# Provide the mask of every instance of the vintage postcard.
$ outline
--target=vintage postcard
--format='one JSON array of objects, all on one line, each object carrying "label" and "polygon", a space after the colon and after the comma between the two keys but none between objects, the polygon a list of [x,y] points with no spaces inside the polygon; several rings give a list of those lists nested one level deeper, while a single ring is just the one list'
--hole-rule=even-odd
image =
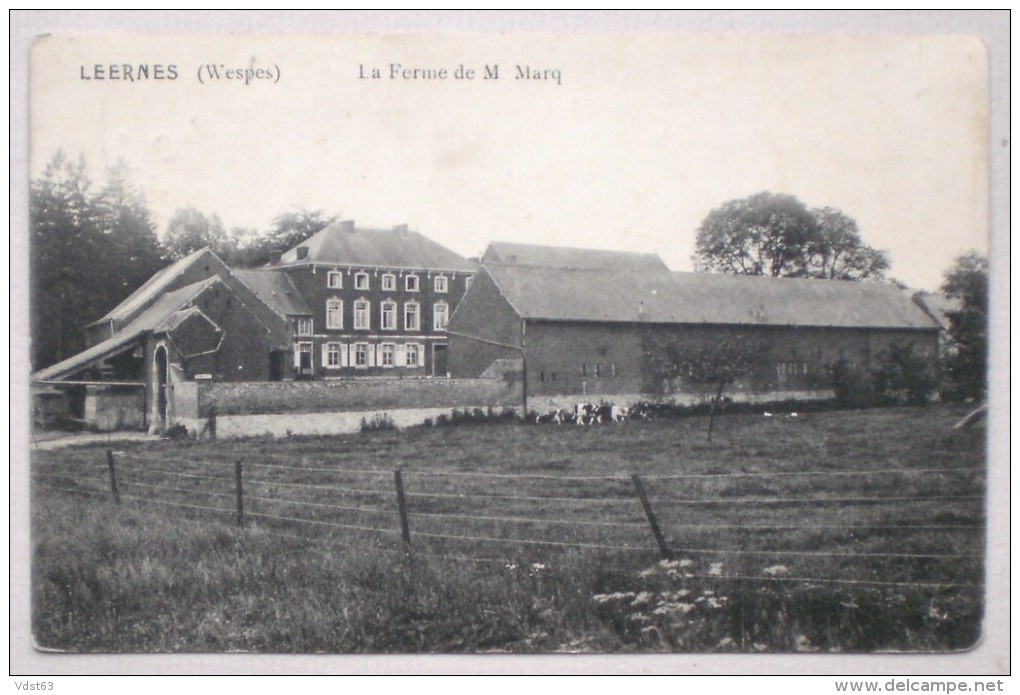
[{"label": "vintage postcard", "polygon": [[760,670],[799,654],[823,674],[851,653],[892,672],[907,668],[890,653],[936,654],[946,672],[997,668],[979,652],[1003,632],[1002,591],[990,487],[1007,461],[989,455],[990,90],[987,44],[965,34],[612,32],[53,33],[35,35],[29,48],[26,225],[28,319],[29,442],[15,463],[30,525],[26,628],[37,670],[117,669],[118,659],[244,653],[253,659],[332,655],[468,655],[507,670],[508,657],[558,655],[563,671],[612,670],[613,658],[669,655],[668,671],[700,659],[744,655],[717,672]]}]

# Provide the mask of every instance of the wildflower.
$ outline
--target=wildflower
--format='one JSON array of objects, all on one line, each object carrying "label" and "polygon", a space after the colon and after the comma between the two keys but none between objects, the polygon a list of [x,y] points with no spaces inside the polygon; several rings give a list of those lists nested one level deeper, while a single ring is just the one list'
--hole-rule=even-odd
[{"label": "wildflower", "polygon": [[542,563],[533,563],[532,565],[532,569],[537,572],[545,569],[546,565]]},{"label": "wildflower", "polygon": [[650,602],[654,596],[651,592],[643,591],[635,597],[630,606],[637,606],[644,605]]},{"label": "wildflower", "polygon": [[504,567],[506,567],[506,569],[513,570],[517,569],[517,565],[515,564],[508,564]]},{"label": "wildflower", "polygon": [[680,602],[661,605],[651,612],[655,615],[667,616],[672,615],[685,615],[695,607],[694,604]]},{"label": "wildflower", "polygon": [[790,570],[784,565],[774,565],[763,569],[762,575],[774,577],[781,576],[786,576],[790,574]]},{"label": "wildflower", "polygon": [[730,637],[725,637],[719,641],[716,646],[717,649],[723,649],[735,646],[735,641]]}]

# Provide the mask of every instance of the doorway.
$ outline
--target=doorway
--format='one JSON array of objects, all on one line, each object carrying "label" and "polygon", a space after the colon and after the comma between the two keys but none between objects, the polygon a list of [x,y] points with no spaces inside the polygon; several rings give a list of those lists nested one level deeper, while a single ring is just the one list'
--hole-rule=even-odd
[{"label": "doorway", "polygon": [[154,355],[154,380],[156,404],[156,426],[159,431],[166,429],[167,419],[167,410],[168,396],[167,392],[168,372],[168,358],[165,346],[158,346]]}]

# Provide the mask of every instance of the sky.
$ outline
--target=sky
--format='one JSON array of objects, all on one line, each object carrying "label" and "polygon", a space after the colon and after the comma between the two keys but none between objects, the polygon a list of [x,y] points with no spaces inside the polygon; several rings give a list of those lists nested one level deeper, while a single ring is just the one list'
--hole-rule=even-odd
[{"label": "sky", "polygon": [[[888,252],[892,276],[917,289],[936,289],[953,258],[970,249],[988,250],[988,67],[984,45],[970,37],[705,35],[661,34],[256,36],[252,35],[50,36],[33,44],[30,91],[30,171],[37,177],[57,150],[85,159],[94,178],[121,159],[129,165],[162,230],[175,209],[190,206],[220,217],[225,225],[266,229],[275,216],[294,209],[321,210],[372,228],[404,224],[466,256],[479,255],[490,240],[655,252],[674,270],[691,270],[696,229],[713,207],[763,191],[793,194],[810,207],[833,206],[857,220],[864,243]],[[165,79],[126,80],[124,66],[162,68]],[[498,66],[498,79],[485,79],[486,67]]]}]

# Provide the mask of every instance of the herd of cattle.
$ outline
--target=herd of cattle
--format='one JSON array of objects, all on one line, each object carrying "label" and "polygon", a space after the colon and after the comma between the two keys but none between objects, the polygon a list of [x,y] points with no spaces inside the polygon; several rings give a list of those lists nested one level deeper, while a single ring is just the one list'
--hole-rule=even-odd
[{"label": "herd of cattle", "polygon": [[575,424],[585,426],[590,425],[624,421],[633,416],[644,416],[635,412],[631,408],[604,403],[599,404],[585,403],[579,403],[574,406],[572,411],[568,409],[557,409],[535,417],[536,424]]}]

